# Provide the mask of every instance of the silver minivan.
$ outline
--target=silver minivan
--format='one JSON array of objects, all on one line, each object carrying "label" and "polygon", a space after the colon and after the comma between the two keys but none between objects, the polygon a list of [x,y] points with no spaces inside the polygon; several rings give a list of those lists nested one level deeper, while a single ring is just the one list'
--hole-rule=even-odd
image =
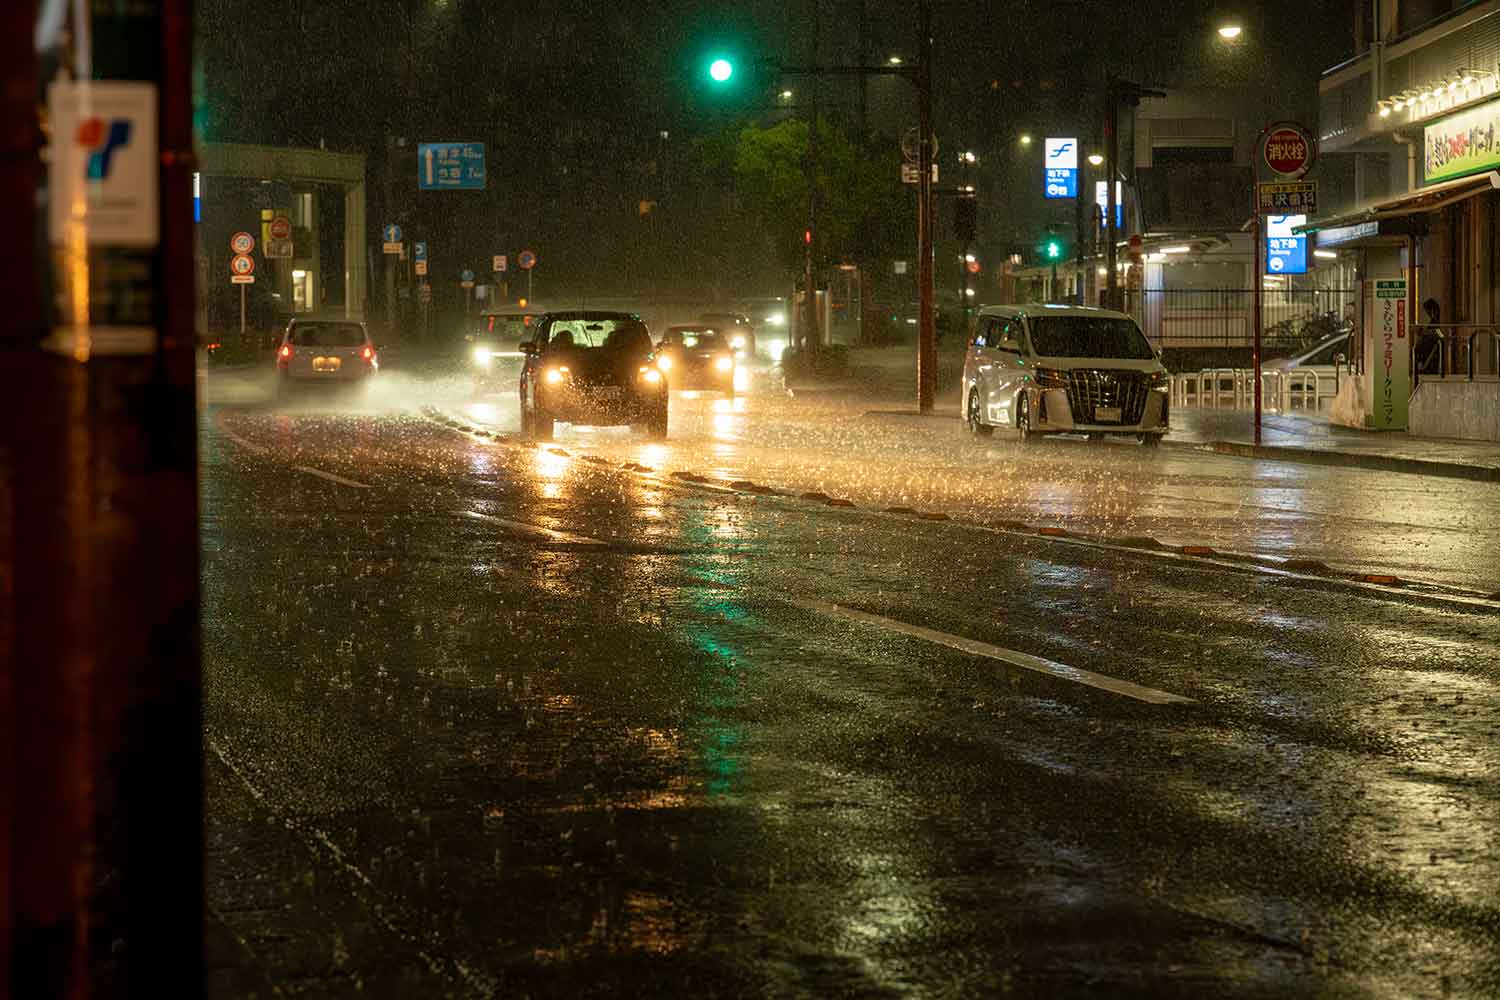
[{"label": "silver minivan", "polygon": [[1107,435],[1132,435],[1148,446],[1157,445],[1168,429],[1170,382],[1166,369],[1133,318],[1123,313],[1090,307],[1032,304],[984,307],[977,316],[965,359],[960,414],[973,434],[987,436],[997,427],[1014,428],[1025,442],[1045,434],[1078,433],[1099,439]]}]

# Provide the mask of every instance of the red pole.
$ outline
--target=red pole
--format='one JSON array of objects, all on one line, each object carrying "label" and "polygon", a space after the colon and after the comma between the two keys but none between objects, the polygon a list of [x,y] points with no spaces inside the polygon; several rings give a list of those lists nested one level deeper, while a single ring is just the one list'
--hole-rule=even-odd
[{"label": "red pole", "polygon": [[1262,440],[1262,280],[1260,271],[1262,250],[1261,231],[1261,217],[1258,194],[1252,184],[1253,210],[1253,231],[1254,235],[1252,261],[1253,295],[1253,342],[1252,346],[1254,377],[1254,442],[1258,447]]}]

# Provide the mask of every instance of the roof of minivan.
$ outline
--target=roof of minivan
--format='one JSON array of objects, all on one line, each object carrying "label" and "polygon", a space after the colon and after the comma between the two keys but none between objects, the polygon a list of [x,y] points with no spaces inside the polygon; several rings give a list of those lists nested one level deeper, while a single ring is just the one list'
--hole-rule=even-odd
[{"label": "roof of minivan", "polygon": [[1089,316],[1099,318],[1111,318],[1134,319],[1126,313],[1096,307],[1046,303],[1027,303],[983,306],[978,315],[998,315],[1002,316],[1035,315]]}]

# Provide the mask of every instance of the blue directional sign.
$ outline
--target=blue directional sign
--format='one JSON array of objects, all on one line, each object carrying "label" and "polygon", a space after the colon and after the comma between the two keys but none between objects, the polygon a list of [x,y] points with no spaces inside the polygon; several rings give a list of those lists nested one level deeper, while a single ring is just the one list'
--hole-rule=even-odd
[{"label": "blue directional sign", "polygon": [[1304,274],[1307,270],[1307,236],[1293,234],[1293,228],[1306,223],[1307,215],[1267,215],[1267,229],[1265,273],[1270,275],[1291,274]]},{"label": "blue directional sign", "polygon": [[1051,199],[1076,198],[1078,193],[1078,142],[1076,138],[1047,138],[1044,143],[1045,197]]},{"label": "blue directional sign", "polygon": [[418,143],[418,180],[420,190],[483,190],[486,186],[485,151],[484,143]]},{"label": "blue directional sign", "polygon": [[413,243],[413,261],[424,262],[428,260],[427,243],[424,241]]},{"label": "blue directional sign", "polygon": [[382,228],[383,241],[387,243],[401,243],[403,234],[401,227],[395,224],[387,224]]}]

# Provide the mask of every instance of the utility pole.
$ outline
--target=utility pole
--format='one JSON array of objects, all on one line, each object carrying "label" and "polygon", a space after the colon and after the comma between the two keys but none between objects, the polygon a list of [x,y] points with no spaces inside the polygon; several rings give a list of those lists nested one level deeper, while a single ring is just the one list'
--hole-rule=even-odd
[{"label": "utility pole", "polygon": [[[817,169],[818,139],[819,89],[818,77],[814,76],[809,83],[811,94],[809,102],[808,145],[806,164],[806,179],[808,190],[808,210],[807,225],[804,236],[804,310],[803,347],[808,359],[816,358],[822,345],[816,299],[815,274],[815,241],[817,237],[818,182]],[[812,49],[810,63],[817,66],[820,38],[820,0],[811,0],[812,28]]]},{"label": "utility pole", "polygon": [[932,211],[932,53],[931,0],[920,0],[919,11],[920,36],[917,81],[919,102],[918,213],[918,274],[919,296],[917,382],[919,412],[931,413],[934,403],[936,372],[934,297],[934,241]]},{"label": "utility pole", "polygon": [[1118,168],[1118,130],[1119,81],[1111,75],[1106,86],[1106,110],[1104,128],[1106,144],[1105,264],[1107,270],[1105,299],[1102,305],[1109,309],[1121,309],[1118,281],[1117,260],[1117,200],[1115,180]]},{"label": "utility pole", "polygon": [[[50,153],[51,247],[68,265],[52,271],[46,252],[18,253],[0,279],[10,320],[0,332],[0,382],[8,405],[5,458],[12,470],[9,539],[16,583],[10,596],[11,646],[6,655],[12,717],[7,721],[8,805],[7,899],[1,900],[11,951],[0,993],[15,997],[197,996],[203,993],[195,356],[191,0],[143,0],[127,5],[71,5],[66,29],[40,41],[49,52],[68,46],[48,93],[53,141]],[[4,4],[3,115],[0,197],[20,232],[34,233],[38,152],[35,0]],[[98,217],[84,192],[90,122],[106,115],[141,144],[114,149],[114,171],[132,156],[145,181],[110,191],[111,168],[86,183],[103,185],[123,234]],[[100,940],[124,945],[112,960],[89,951]],[[117,290],[109,300],[84,293],[105,286]]]}]

